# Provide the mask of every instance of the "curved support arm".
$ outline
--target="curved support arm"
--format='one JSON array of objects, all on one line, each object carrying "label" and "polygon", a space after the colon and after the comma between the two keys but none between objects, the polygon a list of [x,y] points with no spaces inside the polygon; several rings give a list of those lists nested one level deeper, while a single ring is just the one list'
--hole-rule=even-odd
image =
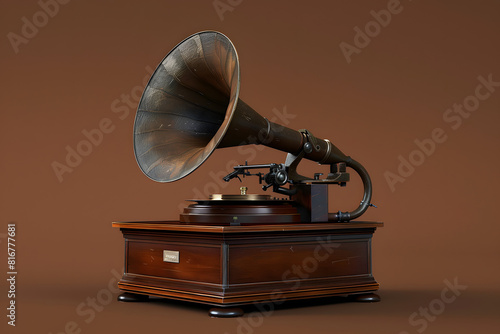
[{"label": "curved support arm", "polygon": [[372,188],[371,180],[369,175],[365,168],[358,162],[354,160],[350,159],[345,164],[355,170],[362,180],[364,189],[364,193],[363,198],[358,208],[353,211],[349,212],[345,212],[329,213],[328,217],[329,221],[334,221],[338,222],[347,221],[355,219],[359,217],[371,206]]}]

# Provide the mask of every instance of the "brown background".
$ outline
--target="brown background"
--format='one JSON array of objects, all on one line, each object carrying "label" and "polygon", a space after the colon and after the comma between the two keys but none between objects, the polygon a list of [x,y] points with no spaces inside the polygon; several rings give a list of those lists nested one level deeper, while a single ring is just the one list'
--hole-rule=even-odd
[{"label": "brown background", "polygon": [[[18,263],[17,328],[6,326],[6,282],[3,278],[0,292],[2,327],[18,333],[61,333],[68,322],[75,321],[83,333],[136,332],[200,333],[237,333],[242,320],[207,318],[205,309],[176,303],[122,304],[112,301],[91,321],[75,312],[79,304],[99,294],[113,278],[112,270],[122,271],[123,252],[122,234],[111,226],[111,221],[176,219],[184,199],[192,198],[213,180],[208,173],[222,174],[231,158],[243,163],[250,156],[235,149],[218,150],[201,168],[187,178],[171,184],[155,183],[142,174],[135,163],[132,146],[132,130],[136,101],[122,121],[110,106],[122,95],[140,91],[143,80],[169,50],[188,35],[203,30],[221,31],[233,41],[241,58],[241,98],[265,117],[273,118],[275,108],[296,116],[287,125],[293,129],[307,128],[317,136],[330,139],[345,152],[363,163],[373,179],[376,209],[370,208],[363,219],[384,221],[386,226],[376,232],[373,244],[374,277],[381,283],[381,304],[331,304],[281,309],[246,332],[260,333],[289,332],[332,333],[337,332],[418,333],[407,318],[439,296],[447,278],[469,287],[428,326],[425,333],[498,331],[499,261],[498,220],[500,88],[454,131],[443,119],[444,111],[474,93],[480,75],[500,82],[499,9],[498,1],[401,1],[402,9],[348,65],[338,45],[343,41],[353,45],[354,29],[374,20],[369,11],[387,9],[387,1],[242,1],[220,19],[211,1],[75,1],[60,6],[58,13],[15,53],[6,35],[11,31],[20,35],[24,17],[31,19],[41,9],[36,1],[2,1],[0,32],[5,36],[0,44],[2,69],[1,110],[1,268],[6,271],[5,234],[8,222],[17,222],[17,257]],[[392,193],[383,173],[397,172],[399,154],[406,158],[417,148],[413,140],[429,138],[434,128],[443,128],[448,138]],[[55,161],[64,163],[67,144],[74,149],[84,137],[81,131],[95,129],[103,118],[110,118],[114,127],[81,163],[59,183],[51,165]],[[331,188],[331,211],[356,208],[362,190],[357,178],[345,188]],[[286,154],[264,148],[250,163],[283,162]],[[313,173],[319,169],[312,164],[304,164],[304,173]],[[254,193],[259,188],[256,179],[246,182]],[[227,193],[239,186],[236,182],[219,191]]]}]

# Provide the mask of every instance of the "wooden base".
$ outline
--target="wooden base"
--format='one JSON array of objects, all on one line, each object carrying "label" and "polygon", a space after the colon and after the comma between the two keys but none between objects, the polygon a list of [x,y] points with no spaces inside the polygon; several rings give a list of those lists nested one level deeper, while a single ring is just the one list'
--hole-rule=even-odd
[{"label": "wooden base", "polygon": [[277,225],[234,226],[204,226],[180,224],[173,222],[132,222],[112,223],[120,228],[125,238],[125,273],[117,285],[125,293],[118,298],[122,301],[145,301],[148,295],[200,303],[213,306],[209,313],[212,317],[233,317],[242,315],[241,305],[264,303],[280,304],[285,301],[343,295],[353,295],[351,300],[373,302],[381,299],[373,293],[379,286],[372,276],[371,261],[371,241],[374,230],[384,224],[373,222],[328,223]]}]

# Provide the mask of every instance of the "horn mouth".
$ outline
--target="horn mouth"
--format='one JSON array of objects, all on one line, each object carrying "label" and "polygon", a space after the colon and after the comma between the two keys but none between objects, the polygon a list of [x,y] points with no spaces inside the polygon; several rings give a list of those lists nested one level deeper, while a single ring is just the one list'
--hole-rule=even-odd
[{"label": "horn mouth", "polygon": [[237,52],[231,41],[223,34],[213,31],[204,31],[189,36],[169,52],[156,69],[145,88],[138,107],[134,124],[134,151],[136,160],[143,173],[151,179],[158,182],[172,182],[187,176],[202,164],[218,146],[227,131],[238,102],[240,83],[240,72]]}]

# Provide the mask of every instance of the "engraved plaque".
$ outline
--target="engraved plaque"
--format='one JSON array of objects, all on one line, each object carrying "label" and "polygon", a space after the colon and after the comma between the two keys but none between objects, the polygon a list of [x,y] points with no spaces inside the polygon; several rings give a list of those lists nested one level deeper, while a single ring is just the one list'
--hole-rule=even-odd
[{"label": "engraved plaque", "polygon": [[175,263],[179,263],[179,251],[177,251],[163,250],[163,261],[166,262]]}]

